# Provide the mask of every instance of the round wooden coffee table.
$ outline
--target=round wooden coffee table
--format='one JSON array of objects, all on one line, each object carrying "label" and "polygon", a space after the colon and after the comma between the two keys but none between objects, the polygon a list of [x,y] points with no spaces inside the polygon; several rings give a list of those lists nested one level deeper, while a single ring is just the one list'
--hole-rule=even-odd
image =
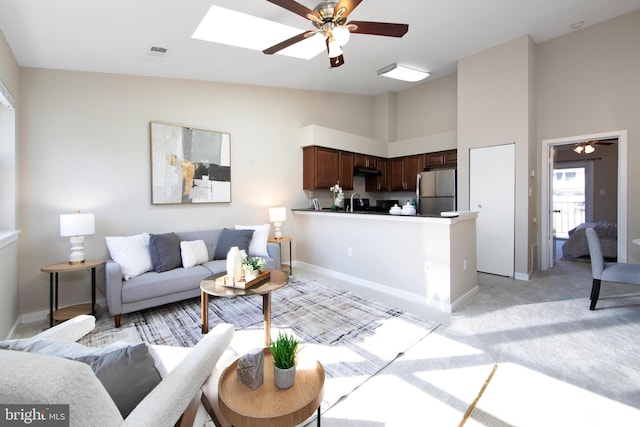
[{"label": "round wooden coffee table", "polygon": [[218,393],[218,403],[221,411],[226,420],[236,427],[287,426],[295,426],[306,420],[317,410],[317,422],[320,426],[320,407],[322,399],[325,375],[324,369],[321,363],[302,353],[298,353],[296,373],[294,384],[291,388],[284,390],[279,389],[275,386],[273,374],[273,359],[269,350],[264,349],[264,380],[261,386],[253,390],[237,380],[237,360],[225,369],[219,380]]},{"label": "round wooden coffee table", "polygon": [[263,306],[265,337],[265,346],[269,346],[271,342],[270,329],[271,331],[271,292],[281,288],[288,283],[288,274],[279,270],[270,270],[270,277],[258,284],[246,289],[229,287],[217,284],[216,280],[224,275],[224,273],[208,277],[201,282],[201,310],[202,332],[204,334],[208,333],[208,299],[209,295],[220,297],[240,297],[256,295],[262,295],[263,299]]}]

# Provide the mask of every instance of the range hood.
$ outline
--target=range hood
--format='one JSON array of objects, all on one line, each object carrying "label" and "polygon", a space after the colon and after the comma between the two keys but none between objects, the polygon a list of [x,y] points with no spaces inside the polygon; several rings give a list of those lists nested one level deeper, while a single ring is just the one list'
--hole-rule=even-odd
[{"label": "range hood", "polygon": [[354,176],[377,176],[382,175],[382,172],[374,168],[362,167],[354,167]]}]

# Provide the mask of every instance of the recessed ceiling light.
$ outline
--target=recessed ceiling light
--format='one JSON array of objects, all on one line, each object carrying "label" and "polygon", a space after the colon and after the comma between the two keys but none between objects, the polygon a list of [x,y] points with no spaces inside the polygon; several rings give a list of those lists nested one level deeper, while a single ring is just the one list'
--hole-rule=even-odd
[{"label": "recessed ceiling light", "polygon": [[430,76],[430,73],[414,69],[400,65],[396,64],[392,64],[377,71],[377,74],[383,76],[400,80],[412,82],[416,82],[424,79]]},{"label": "recessed ceiling light", "polygon": [[[211,6],[191,37],[195,39],[261,51],[278,43],[301,33],[305,30],[281,24],[261,18],[216,6]],[[281,50],[278,54],[305,59],[310,59],[325,50],[324,38],[317,35],[308,38],[285,49]]]}]

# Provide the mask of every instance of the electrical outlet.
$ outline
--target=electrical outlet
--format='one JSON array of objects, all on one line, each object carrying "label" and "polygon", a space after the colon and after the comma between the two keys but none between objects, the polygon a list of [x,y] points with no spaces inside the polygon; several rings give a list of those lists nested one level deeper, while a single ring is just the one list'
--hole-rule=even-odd
[{"label": "electrical outlet", "polygon": [[468,267],[468,263],[466,258],[464,259],[463,260],[463,271],[466,271]]},{"label": "electrical outlet", "polygon": [[348,257],[352,257],[353,255],[353,251],[352,247],[348,247],[347,250],[347,255]]}]

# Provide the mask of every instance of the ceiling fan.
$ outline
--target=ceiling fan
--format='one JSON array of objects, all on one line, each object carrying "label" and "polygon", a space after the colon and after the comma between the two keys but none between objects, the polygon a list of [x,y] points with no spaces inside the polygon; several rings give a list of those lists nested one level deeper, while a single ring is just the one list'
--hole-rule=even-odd
[{"label": "ceiling fan", "polygon": [[266,54],[273,54],[292,45],[317,34],[322,34],[325,38],[331,68],[338,67],[344,64],[344,59],[342,48],[348,41],[351,33],[365,34],[396,37],[401,37],[408,32],[408,25],[391,23],[362,21],[354,21],[346,22],[347,17],[363,0],[356,0],[322,1],[312,10],[293,0],[266,0],[272,3],[282,7],[311,21],[316,28],[315,30],[306,31],[268,48],[262,51]]}]

